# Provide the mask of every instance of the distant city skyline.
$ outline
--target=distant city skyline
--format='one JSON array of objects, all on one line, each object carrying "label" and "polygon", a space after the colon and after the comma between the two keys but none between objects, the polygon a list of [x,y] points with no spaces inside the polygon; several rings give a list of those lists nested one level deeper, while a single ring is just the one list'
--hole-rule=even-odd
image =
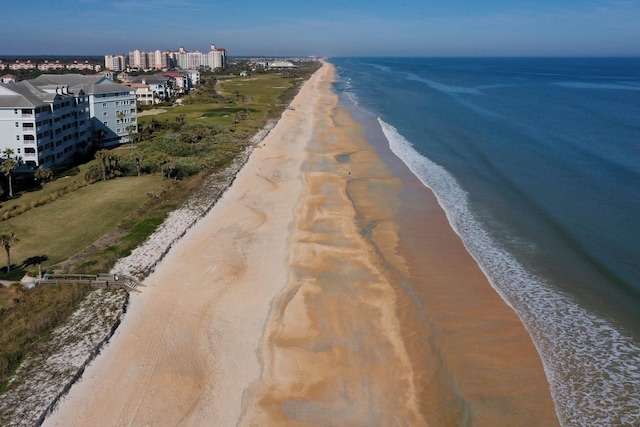
[{"label": "distant city skyline", "polygon": [[546,0],[454,0],[447,2],[428,0],[385,1],[379,0],[363,0],[310,2],[286,0],[231,2],[148,0],[104,2],[93,0],[33,0],[26,2],[11,2],[3,6],[4,21],[0,31],[0,55],[97,55],[127,53],[132,50],[176,49],[181,46],[190,51],[205,51],[211,42],[226,49],[231,56],[490,56],[640,56],[640,2],[633,0],[568,0],[561,2]]}]

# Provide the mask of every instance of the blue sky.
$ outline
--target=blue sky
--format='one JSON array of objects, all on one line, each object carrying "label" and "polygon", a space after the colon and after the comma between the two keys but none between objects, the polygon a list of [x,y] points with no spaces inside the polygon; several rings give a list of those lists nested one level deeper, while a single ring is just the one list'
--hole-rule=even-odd
[{"label": "blue sky", "polygon": [[309,55],[328,56],[563,56],[640,55],[640,0],[439,0],[314,0],[219,1],[215,0],[17,0],[2,5],[3,24],[0,29],[0,55],[98,55],[124,53],[137,49],[146,51],[176,49],[183,45],[187,50],[207,51],[211,42],[227,49],[230,56],[258,55],[279,56]]}]

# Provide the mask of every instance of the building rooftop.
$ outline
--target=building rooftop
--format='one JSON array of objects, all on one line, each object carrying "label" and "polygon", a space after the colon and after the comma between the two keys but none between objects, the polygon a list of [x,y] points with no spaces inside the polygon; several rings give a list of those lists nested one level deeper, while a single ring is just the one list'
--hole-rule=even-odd
[{"label": "building rooftop", "polygon": [[76,93],[81,90],[88,95],[102,94],[118,92],[129,92],[129,87],[116,83],[101,75],[93,75],[89,76],[77,74],[64,74],[60,75],[54,74],[43,74],[32,81],[39,85],[61,85],[68,86],[71,92]]}]

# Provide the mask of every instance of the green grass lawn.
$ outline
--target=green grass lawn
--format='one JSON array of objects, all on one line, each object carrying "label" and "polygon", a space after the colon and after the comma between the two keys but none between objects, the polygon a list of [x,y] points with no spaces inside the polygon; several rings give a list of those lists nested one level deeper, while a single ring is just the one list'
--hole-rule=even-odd
[{"label": "green grass lawn", "polygon": [[[29,259],[39,257],[47,260],[42,263],[43,267],[62,261],[72,256],[91,244],[104,234],[115,227],[150,197],[146,193],[156,193],[164,183],[159,175],[144,175],[139,177],[126,177],[95,183],[68,194],[53,202],[28,211],[19,216],[0,223],[0,231],[11,229],[20,240],[12,247],[12,264],[19,266]],[[6,264],[3,256],[0,265]]]},{"label": "green grass lawn", "polygon": [[[285,79],[276,75],[263,75],[258,77],[246,78],[226,78],[218,83],[218,89],[221,95],[233,98],[234,103],[230,104],[222,100],[217,103],[196,104],[176,106],[168,108],[166,112],[157,115],[140,117],[138,123],[143,124],[155,118],[155,120],[173,122],[183,115],[186,122],[209,124],[214,123],[229,126],[233,124],[235,112],[248,110],[252,117],[252,121],[259,126],[265,119],[272,108],[284,91],[293,87],[296,81],[292,79]],[[244,95],[244,101],[235,94]]]},{"label": "green grass lawn", "polygon": [[[0,205],[0,218],[5,213],[22,206],[28,206],[40,199],[46,196],[68,189],[84,185],[84,175],[90,164],[88,163],[78,166],[79,172],[73,176],[66,176],[45,184],[44,192],[41,188],[35,188],[31,191],[16,193],[15,198],[3,201]],[[6,179],[3,175],[2,179]]]}]

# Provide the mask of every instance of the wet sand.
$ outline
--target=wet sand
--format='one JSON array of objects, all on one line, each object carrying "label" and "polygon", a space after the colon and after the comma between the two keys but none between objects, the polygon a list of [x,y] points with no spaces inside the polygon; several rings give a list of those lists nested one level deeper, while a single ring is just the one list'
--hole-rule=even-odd
[{"label": "wet sand", "polygon": [[325,66],[307,82],[288,110],[217,205],[177,243],[145,283],[143,294],[132,296],[131,309],[112,341],[44,425],[217,425],[356,425],[557,425],[541,362],[519,319],[494,292],[449,225],[432,195],[397,163],[382,154],[387,166],[368,142],[362,126],[338,102],[331,90],[333,67]]}]

